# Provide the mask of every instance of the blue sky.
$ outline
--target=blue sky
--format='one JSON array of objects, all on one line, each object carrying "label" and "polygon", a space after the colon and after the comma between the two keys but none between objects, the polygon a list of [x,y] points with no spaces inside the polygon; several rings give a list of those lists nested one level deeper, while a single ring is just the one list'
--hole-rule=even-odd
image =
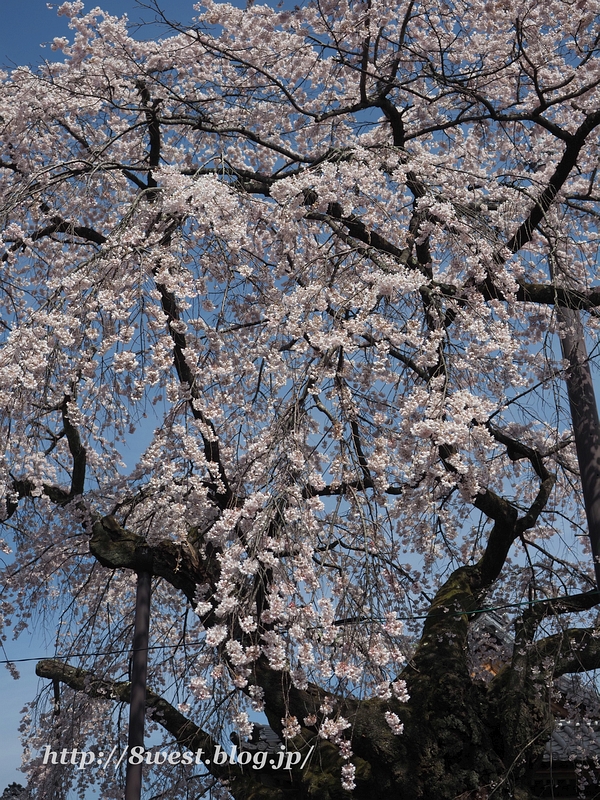
[{"label": "blue sky", "polygon": [[[24,634],[16,641],[8,640],[5,644],[6,656],[0,650],[0,659],[33,659],[16,665],[22,678],[15,682],[4,666],[0,663],[0,794],[10,782],[24,782],[24,778],[18,769],[21,762],[21,747],[18,730],[20,719],[20,709],[38,692],[38,680],[35,674],[35,663],[38,658],[52,655],[44,641],[41,631],[33,635]],[[65,18],[57,16],[56,10],[61,3],[48,3],[44,0],[0,0],[0,67],[7,68],[23,64],[34,66],[44,59],[56,57],[49,47],[40,46],[50,42],[56,36],[70,35]],[[118,15],[127,14],[133,24],[154,19],[152,12],[137,5],[136,0],[94,0],[86,3],[86,8],[99,6],[110,13]],[[166,0],[161,4],[168,16],[181,22],[192,22],[194,0]],[[142,27],[137,35],[147,38],[157,33]]]},{"label": "blue sky", "polygon": [[[50,3],[45,0],[0,0],[0,63],[3,67],[19,64],[29,64],[34,65],[44,58],[53,58],[55,54],[47,47],[39,46],[51,42],[55,36],[69,35],[67,24],[65,17],[58,17],[56,12],[61,2]],[[119,15],[126,13],[133,24],[154,20],[153,12],[140,6],[133,0],[84,0],[86,9],[98,6],[112,14]],[[194,13],[193,8],[194,0],[166,0],[161,4],[168,16],[181,22],[190,22]],[[141,30],[139,35],[144,36],[145,32]]]}]

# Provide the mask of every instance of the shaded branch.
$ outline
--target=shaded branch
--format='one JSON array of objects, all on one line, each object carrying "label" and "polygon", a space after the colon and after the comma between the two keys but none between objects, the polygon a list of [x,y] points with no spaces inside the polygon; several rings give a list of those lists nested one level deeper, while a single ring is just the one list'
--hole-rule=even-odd
[{"label": "shaded branch", "polygon": [[557,196],[560,190],[567,180],[591,131],[600,124],[600,110],[586,115],[584,122],[579,127],[575,134],[566,139],[566,146],[563,154],[548,184],[536,201],[528,216],[505,246],[513,253],[516,253],[524,246],[531,241],[534,232]]},{"label": "shaded branch", "polygon": [[165,540],[151,546],[140,535],[124,529],[113,516],[107,516],[94,522],[90,544],[90,552],[103,566],[113,569],[131,569],[135,571],[147,571],[166,580],[173,586],[183,592],[190,602],[194,602],[196,586],[207,582],[213,585],[218,578],[218,562],[209,556],[203,560],[199,555],[197,549],[187,542],[181,543]]},{"label": "shaded branch", "polygon": [[378,251],[393,256],[400,263],[405,265],[409,264],[409,248],[400,249],[375,231],[368,229],[358,216],[351,214],[344,217],[342,205],[336,202],[328,205],[327,213],[317,212],[310,212],[306,215],[307,219],[329,223],[332,220],[337,220],[343,223],[350,235],[355,239],[364,243]]},{"label": "shaded branch", "polygon": [[160,100],[154,100],[151,105],[150,93],[144,81],[136,80],[136,87],[140,93],[148,127],[149,141],[150,146],[148,156],[149,166],[147,188],[152,189],[157,187],[157,183],[152,174],[152,170],[158,167],[160,162],[161,140],[160,127],[157,114],[157,109],[160,104]]},{"label": "shaded branch", "polygon": [[[39,662],[36,666],[36,673],[38,677],[62,682],[75,691],[85,693],[88,697],[130,703],[131,684],[97,677],[94,673],[80,668],[76,668],[57,660],[47,659]],[[146,707],[154,710],[153,719],[172,735],[181,747],[196,752],[201,749],[206,753],[214,753],[217,743],[212,737],[187,718],[163,698],[151,690],[146,689]],[[216,764],[213,758],[205,766],[214,776],[231,778],[237,774],[241,776],[242,770],[238,765],[225,764],[221,765]]]},{"label": "shaded branch", "polygon": [[[311,484],[306,485],[302,491],[302,498],[307,499],[314,497],[324,497],[343,496],[350,492],[363,491],[375,488],[375,483],[372,478],[366,478],[353,481],[334,483],[318,488]],[[403,487],[390,485],[384,489],[385,494],[394,495],[400,495],[405,491]]]},{"label": "shaded branch", "polygon": [[[6,502],[6,511],[5,520],[9,519],[17,511],[19,500],[27,497],[31,497],[35,496],[36,485],[31,479],[20,479],[14,478],[11,486],[13,497],[9,497]],[[52,501],[58,505],[65,505],[72,500],[72,495],[68,492],[60,487],[48,484],[42,485],[42,493]]]},{"label": "shaded branch", "polygon": [[86,463],[87,457],[86,448],[83,446],[79,432],[75,426],[70,421],[68,408],[71,398],[66,396],[62,405],[61,411],[65,434],[67,439],[69,450],[73,459],[73,465],[70,494],[70,498],[83,494],[86,474]]},{"label": "shaded branch", "polygon": [[[490,489],[486,489],[474,498],[474,506],[495,521],[483,555],[477,565],[483,587],[488,586],[498,578],[512,544],[524,531],[534,527],[547,504],[556,481],[556,475],[548,470],[544,463],[542,454],[537,450],[510,436],[494,426],[488,423],[487,428],[495,439],[506,447],[508,457],[515,462],[525,458],[529,460],[540,481],[540,487],[534,500],[524,515],[519,518],[516,506]],[[443,459],[448,469],[453,468]]]},{"label": "shaded branch", "polygon": [[539,490],[534,501],[526,513],[517,521],[517,530],[519,534],[534,527],[540,515],[548,502],[553,488],[556,482],[556,474],[549,474],[547,478],[541,483]]},{"label": "shaded branch", "polygon": [[167,317],[168,330],[173,342],[174,365],[180,382],[188,387],[191,396],[190,407],[194,418],[202,422],[210,430],[210,435],[202,434],[205,458],[208,465],[216,465],[219,483],[215,482],[212,487],[214,498],[221,509],[227,508],[235,501],[220,455],[219,443],[213,424],[200,410],[196,401],[200,400],[200,394],[193,371],[188,364],[185,357],[186,343],[185,335],[180,330],[180,316],[174,294],[168,290],[164,284],[156,283],[161,296],[161,305]]},{"label": "shaded branch", "polygon": [[[180,747],[197,755],[206,770],[219,779],[227,781],[234,796],[240,800],[302,800],[310,796],[327,798],[344,797],[339,788],[339,774],[343,761],[336,746],[327,741],[319,741],[314,730],[303,728],[303,737],[295,740],[299,744],[298,748],[288,746],[287,750],[297,750],[309,760],[304,763],[304,770],[277,769],[277,759],[266,763],[261,769],[251,767],[245,769],[237,763],[231,764],[229,759],[223,764],[217,764],[212,756],[215,752],[219,742],[181,713],[162,697],[151,690],[146,689],[146,707],[154,711],[153,719],[172,735]],[[99,678],[89,671],[71,666],[59,661],[49,659],[38,662],[35,672],[39,677],[62,682],[75,691],[81,692],[92,698],[130,703],[131,683]],[[357,765],[361,774],[370,768],[359,757]],[[280,697],[279,688],[276,681],[271,683],[276,697]],[[319,756],[310,758],[314,748],[310,744],[318,746]],[[387,739],[395,739],[388,730]],[[329,791],[333,785],[335,793],[330,796]],[[321,788],[327,789],[324,794],[318,794]],[[281,719],[277,726],[281,731]]]},{"label": "shaded branch", "polygon": [[[417,365],[415,361],[401,352],[395,347],[391,345],[386,340],[387,350],[388,354],[408,367],[412,370],[423,380],[427,382],[431,377],[427,371]],[[366,333],[362,333],[360,337],[370,345],[377,346],[378,342],[373,335]]]},{"label": "shaded branch", "polygon": [[487,427],[494,439],[505,446],[508,457],[513,461],[517,461],[524,458],[529,460],[540,480],[544,481],[551,475],[543,463],[543,456],[539,451],[510,436],[500,429],[488,422]]},{"label": "shaded branch", "polygon": [[504,500],[507,507],[506,515],[498,517],[490,533],[484,554],[476,566],[479,577],[479,589],[483,590],[488,587],[498,578],[506,560],[510,548],[518,535],[517,526],[517,512],[511,504]]},{"label": "shaded branch", "polygon": [[515,296],[519,301],[550,305],[564,306],[572,309],[589,310],[600,306],[600,287],[593,287],[580,291],[569,288],[547,284],[520,282],[518,291]]},{"label": "shaded branch", "polygon": [[[74,498],[83,494],[84,490],[86,474],[87,453],[78,430],[71,422],[69,416],[69,405],[71,398],[68,394],[59,406],[52,410],[60,410],[63,424],[63,431],[56,437],[56,441],[65,435],[73,463],[70,491],[68,491],[58,486],[47,484],[42,485],[42,494],[49,498],[53,503],[63,506],[71,502]],[[39,485],[29,478],[13,478],[12,488],[13,497],[6,500],[6,514],[5,519],[9,519],[17,511],[19,500],[26,497],[32,497],[39,493]]]},{"label": "shaded branch", "polygon": [[537,642],[531,647],[530,654],[541,667],[549,658],[553,664],[552,673],[556,677],[568,673],[580,673],[600,669],[600,638],[593,629],[583,628],[568,628],[561,632],[548,637]]},{"label": "shaded branch", "polygon": [[[51,236],[56,233],[66,233],[72,236],[76,236],[86,241],[99,245],[104,244],[107,237],[92,228],[88,226],[80,225],[65,220],[58,216],[54,216],[49,224],[42,228],[33,231],[28,238],[32,241],[36,242],[44,238]],[[12,243],[10,248],[1,255],[0,261],[5,262],[9,259],[11,253],[15,253],[21,248],[25,247],[25,241],[20,239]]]},{"label": "shaded branch", "polygon": [[589,610],[600,603],[600,592],[595,589],[588,592],[578,594],[539,602],[532,604],[523,616],[526,616],[533,621],[538,622],[547,617],[560,615],[566,613],[576,613]]}]

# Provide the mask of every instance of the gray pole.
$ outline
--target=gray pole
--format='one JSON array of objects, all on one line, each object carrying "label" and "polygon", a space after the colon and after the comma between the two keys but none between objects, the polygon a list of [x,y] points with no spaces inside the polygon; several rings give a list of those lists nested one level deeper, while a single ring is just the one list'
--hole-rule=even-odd
[{"label": "gray pole", "polygon": [[[133,657],[131,682],[128,751],[128,757],[133,747],[144,747],[144,732],[149,631],[151,582],[151,573],[146,571],[142,571],[138,573],[137,583],[135,620],[133,646]],[[125,800],[140,800],[142,779],[142,763],[132,764],[127,760]]]},{"label": "gray pole", "polygon": [[600,423],[582,324],[579,311],[557,305],[557,318],[561,327],[560,338],[563,358],[568,361],[566,381],[577,455],[581,478],[583,495],[595,572],[597,587],[600,591]]}]

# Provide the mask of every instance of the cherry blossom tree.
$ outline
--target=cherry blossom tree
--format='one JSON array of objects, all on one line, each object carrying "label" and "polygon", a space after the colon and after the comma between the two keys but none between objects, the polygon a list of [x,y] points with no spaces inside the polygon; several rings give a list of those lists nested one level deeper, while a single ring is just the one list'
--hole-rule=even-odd
[{"label": "cherry blossom tree", "polygon": [[[69,19],[73,37],[54,40],[63,60],[3,74],[0,105],[2,511],[8,558],[2,573],[2,621],[21,630],[45,618],[57,622],[54,657],[37,665],[46,687],[25,718],[30,796],[60,798],[96,783],[105,798],[122,797],[123,769],[43,764],[42,747],[106,753],[125,745],[136,572],[153,573],[148,720],[170,753],[194,753],[194,760],[144,766],[148,797],[232,796],[236,800],[371,798],[531,798],[530,773],[553,729],[558,677],[600,669],[594,563],[581,486],[584,474],[589,511],[597,487],[597,419],[590,375],[597,351],[599,285],[600,5],[598,1],[316,0],[295,11],[250,4],[245,10],[206,0],[191,28],[167,21],[159,42],[131,39],[125,21],[71,1],[59,8]],[[213,754],[247,738],[261,712],[294,756],[292,770],[224,762]],[[507,615],[515,646],[503,648],[484,633],[487,608]]]}]

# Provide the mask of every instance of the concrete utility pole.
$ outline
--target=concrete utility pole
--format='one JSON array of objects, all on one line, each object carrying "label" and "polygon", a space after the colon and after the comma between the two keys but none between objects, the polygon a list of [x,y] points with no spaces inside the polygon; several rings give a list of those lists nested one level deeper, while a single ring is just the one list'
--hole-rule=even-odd
[{"label": "concrete utility pole", "polygon": [[578,310],[556,304],[557,316],[561,331],[560,339],[563,358],[568,361],[566,381],[577,455],[581,478],[583,495],[595,572],[597,589],[600,590],[600,423],[585,340],[584,330]]},{"label": "concrete utility pole", "polygon": [[[144,734],[146,695],[150,608],[151,582],[151,572],[141,570],[138,574],[137,583],[135,619],[133,645],[133,661],[132,666],[128,746],[128,758],[133,747],[144,747]],[[142,779],[142,763],[132,764],[127,760],[125,800],[140,800]]]}]

